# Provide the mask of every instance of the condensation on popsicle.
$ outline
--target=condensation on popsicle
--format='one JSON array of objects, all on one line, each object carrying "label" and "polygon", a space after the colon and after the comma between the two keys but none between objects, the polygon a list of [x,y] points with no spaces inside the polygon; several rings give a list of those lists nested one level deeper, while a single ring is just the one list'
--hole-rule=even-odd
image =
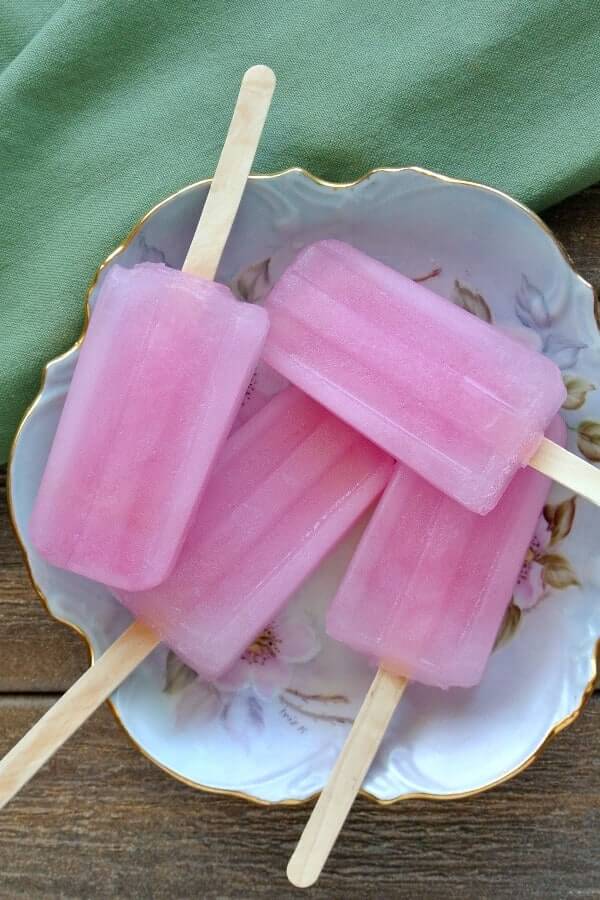
[{"label": "condensation on popsicle", "polygon": [[[332,637],[377,661],[381,667],[414,680],[443,688],[473,686],[480,681],[550,487],[549,479],[529,468],[518,472],[496,508],[485,517],[474,514],[442,493],[404,465],[398,464],[360,543],[328,613],[327,630]],[[563,446],[565,439],[565,425],[557,416],[548,431],[548,436]]]},{"label": "condensation on popsicle", "polygon": [[264,359],[287,378],[444,492],[476,512],[485,514],[495,506],[514,473],[533,456],[550,422],[564,400],[565,390],[559,369],[550,361],[425,288],[347,244],[328,239],[305,248],[274,286],[265,303],[272,322],[264,350]]},{"label": "condensation on popsicle", "polygon": [[177,557],[198,498],[244,394],[267,333],[268,319],[265,310],[237,301],[227,287],[159,264],[142,263],[129,270],[115,265],[105,276],[83,345],[38,494],[30,525],[31,540],[50,563],[110,585],[133,590],[153,587],[167,576]]},{"label": "condensation on popsicle", "polygon": [[140,593],[116,592],[117,597],[137,617],[148,623],[181,658],[205,678],[215,679],[225,672],[268,624],[297,587],[383,489],[394,466],[390,457],[298,390],[290,386],[235,431],[224,446],[173,573],[160,587]]}]

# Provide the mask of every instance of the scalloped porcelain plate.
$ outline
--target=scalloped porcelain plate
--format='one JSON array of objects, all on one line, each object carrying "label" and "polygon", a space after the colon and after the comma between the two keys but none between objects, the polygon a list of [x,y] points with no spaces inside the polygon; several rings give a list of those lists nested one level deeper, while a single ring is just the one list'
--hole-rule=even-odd
[{"label": "scalloped porcelain plate", "polygon": [[[545,226],[534,214],[498,191],[413,169],[379,170],[348,186],[323,183],[300,170],[250,179],[218,276],[247,301],[259,300],[300,247],[319,238],[334,237],[350,242],[549,355],[562,368],[569,393],[564,413],[569,429],[569,446],[596,464],[600,459],[600,342],[591,287],[578,276]],[[442,691],[411,685],[407,691],[363,788],[381,803],[415,795],[440,798],[477,793],[510,777],[534,759],[549,737],[576,718],[594,684],[596,639],[600,633],[600,546],[600,510],[555,486],[522,570],[520,582],[483,682],[475,689]],[[360,531],[360,525],[292,599],[285,614],[251,647],[229,678],[215,686],[201,681],[164,648],[159,648],[111,698],[115,714],[138,748],[163,769],[190,785],[219,792],[231,792],[265,803],[299,802],[321,790],[373,674],[365,660],[327,639],[323,630],[324,611]],[[27,522],[78,354],[78,345],[48,365],[40,393],[25,417],[14,444],[10,468],[10,500],[13,523],[24,550],[33,582],[52,616],[81,632],[94,655],[102,653],[127,625],[128,616],[105,587],[48,566],[30,546]],[[128,267],[144,259],[180,267],[208,188],[206,180],[179,191],[152,210],[102,266],[87,296],[91,307],[105,271],[116,262]],[[247,413],[254,398],[281,386],[260,368],[249,388]]]}]

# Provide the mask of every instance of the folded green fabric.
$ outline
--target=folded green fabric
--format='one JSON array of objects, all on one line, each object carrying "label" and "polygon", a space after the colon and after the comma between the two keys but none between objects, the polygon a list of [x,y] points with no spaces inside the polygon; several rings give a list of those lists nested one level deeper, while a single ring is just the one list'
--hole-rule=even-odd
[{"label": "folded green fabric", "polygon": [[330,180],[349,180],[376,166],[413,164],[495,185],[539,208],[587,185],[600,177],[600,93],[598,83],[600,4],[584,0],[382,0],[378,3],[308,0],[289,4],[280,0],[118,0],[58,2],[54,0],[3,0],[0,11],[0,320],[0,459],[5,459],[18,419],[37,389],[42,363],[67,347],[80,331],[83,293],[94,269],[148,207],[176,189],[213,171],[243,70],[257,61],[271,65],[278,75],[278,89],[254,170],[267,172],[298,164]]}]

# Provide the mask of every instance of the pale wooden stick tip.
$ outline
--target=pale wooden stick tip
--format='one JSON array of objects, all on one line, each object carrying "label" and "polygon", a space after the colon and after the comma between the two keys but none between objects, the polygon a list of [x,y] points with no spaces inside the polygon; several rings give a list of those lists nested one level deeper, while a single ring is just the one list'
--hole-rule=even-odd
[{"label": "pale wooden stick tip", "polygon": [[540,445],[529,462],[530,466],[579,494],[594,504],[600,506],[600,470],[577,455],[544,437]]},{"label": "pale wooden stick tip", "polygon": [[293,858],[291,858],[286,869],[287,878],[292,885],[298,888],[306,888],[315,884],[318,879],[320,872],[318,871],[312,873],[307,878],[307,872],[301,867],[297,867]]},{"label": "pale wooden stick tip", "polygon": [[262,64],[251,66],[245,73],[242,80],[242,84],[247,85],[251,85],[255,82],[258,86],[270,87],[272,91],[276,84],[276,77],[272,69],[267,66]]}]

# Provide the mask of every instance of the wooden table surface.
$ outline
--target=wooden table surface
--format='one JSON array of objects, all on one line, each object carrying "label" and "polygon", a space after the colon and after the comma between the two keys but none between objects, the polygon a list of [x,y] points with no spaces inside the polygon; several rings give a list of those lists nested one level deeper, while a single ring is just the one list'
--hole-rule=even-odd
[{"label": "wooden table surface", "polygon": [[[172,780],[143,758],[130,744],[106,708],[101,710],[0,816],[0,898],[106,898],[281,898],[301,895],[285,879],[285,864],[307,815],[307,808],[262,808],[237,800],[199,793]],[[600,897],[600,694],[594,695],[579,720],[552,743],[534,766],[504,786],[473,799],[440,803],[415,800],[383,809],[361,798],[319,884],[304,895],[310,898],[427,898],[533,898]],[[7,516],[2,469],[0,512],[0,752],[5,752],[83,670],[88,661],[81,640],[48,618],[31,588]],[[585,277],[600,288],[600,186],[595,186],[548,212],[545,216]]]}]

